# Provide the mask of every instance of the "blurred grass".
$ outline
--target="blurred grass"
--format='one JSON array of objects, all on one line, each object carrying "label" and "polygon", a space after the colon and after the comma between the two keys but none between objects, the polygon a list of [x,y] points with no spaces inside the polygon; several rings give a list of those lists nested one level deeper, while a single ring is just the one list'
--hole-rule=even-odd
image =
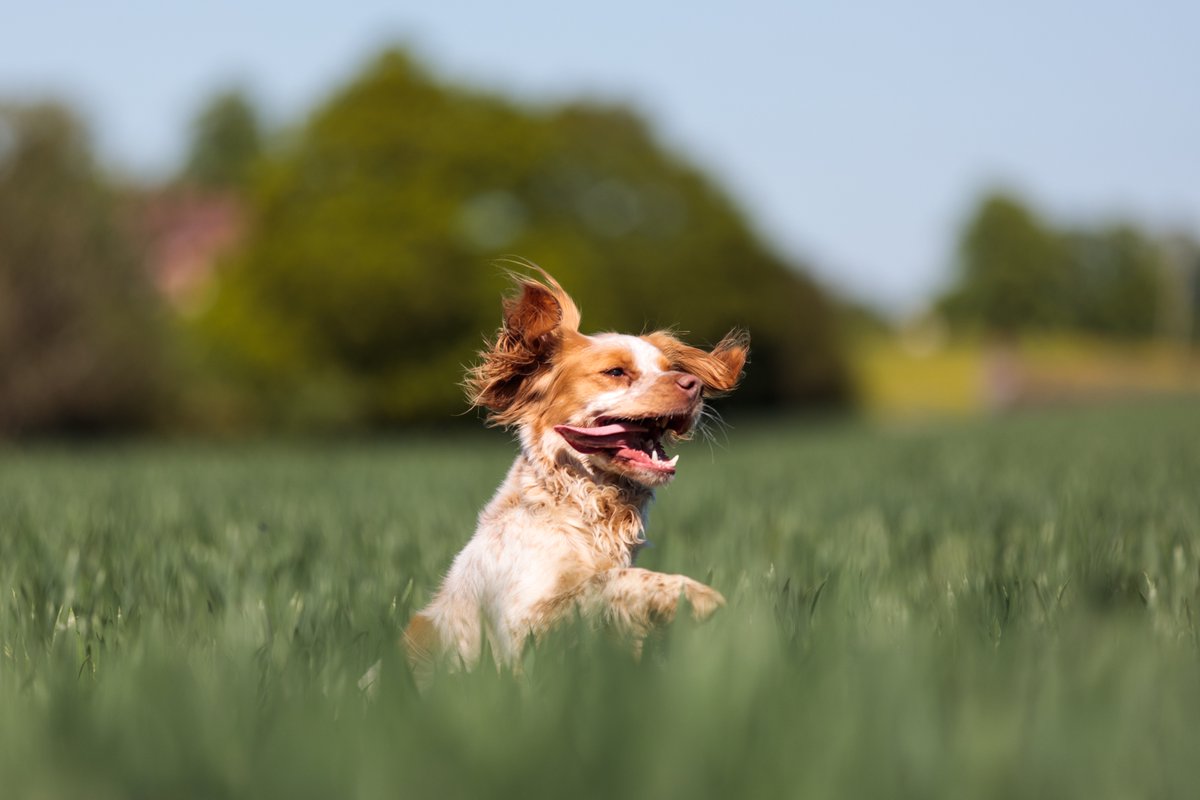
[{"label": "blurred grass", "polygon": [[[886,430],[762,420],[684,449],[678,482],[659,495],[641,565],[706,578],[728,596],[731,605],[707,625],[678,624],[653,643],[639,665],[586,630],[569,630],[529,656],[526,675],[517,681],[489,670],[443,678],[426,698],[414,692],[394,644],[411,609],[425,601],[512,457],[503,436],[332,444],[42,446],[0,450],[0,794],[6,797],[661,797],[666,796],[1193,797],[1200,760],[1200,671],[1196,614],[1200,609],[1200,403],[1171,402]],[[364,698],[355,683],[379,657],[384,661],[376,699]]]}]

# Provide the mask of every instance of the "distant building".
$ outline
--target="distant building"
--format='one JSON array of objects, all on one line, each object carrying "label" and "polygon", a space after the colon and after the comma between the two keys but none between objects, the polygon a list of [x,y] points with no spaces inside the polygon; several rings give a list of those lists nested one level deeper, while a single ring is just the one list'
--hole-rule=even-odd
[{"label": "distant building", "polygon": [[196,302],[212,275],[220,258],[239,242],[246,229],[244,205],[235,195],[180,187],[168,187],[145,194],[134,201],[132,211],[133,227],[138,240],[143,244],[146,264],[154,286],[173,308],[185,310]]}]

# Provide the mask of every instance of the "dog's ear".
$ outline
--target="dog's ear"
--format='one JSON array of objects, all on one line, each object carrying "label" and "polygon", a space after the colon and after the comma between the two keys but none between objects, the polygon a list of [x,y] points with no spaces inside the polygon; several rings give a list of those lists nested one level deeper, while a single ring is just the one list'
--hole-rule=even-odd
[{"label": "dog's ear", "polygon": [[670,362],[671,368],[696,376],[704,384],[704,396],[711,397],[732,391],[740,381],[749,352],[749,334],[746,330],[736,329],[729,332],[710,352],[687,345],[670,333],[662,331],[650,334],[647,339],[661,350]]},{"label": "dog's ear", "polygon": [[580,316],[577,306],[556,281],[542,270],[535,268],[541,277],[542,282],[522,275],[512,275],[518,292],[505,298],[503,323],[493,343],[480,353],[480,361],[468,371],[465,383],[468,398],[473,406],[487,408],[491,422],[510,425],[519,415],[518,403],[522,386],[529,377],[548,367],[561,345],[564,335],[578,331]]},{"label": "dog's ear", "polygon": [[521,276],[513,276],[520,293],[504,298],[504,324],[500,333],[520,342],[534,353],[554,346],[564,330],[578,330],[580,315],[574,303],[557,282],[545,272],[541,272],[546,284]]}]

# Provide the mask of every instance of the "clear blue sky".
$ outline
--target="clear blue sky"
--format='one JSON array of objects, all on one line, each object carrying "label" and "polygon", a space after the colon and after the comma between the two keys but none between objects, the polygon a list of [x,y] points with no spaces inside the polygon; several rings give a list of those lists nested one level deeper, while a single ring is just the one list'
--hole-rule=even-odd
[{"label": "clear blue sky", "polygon": [[203,3],[44,0],[8,5],[0,16],[0,98],[64,97],[83,109],[107,157],[127,170],[154,176],[179,160],[188,120],[208,92],[234,81],[246,84],[278,121],[301,115],[388,41],[410,44],[438,73],[537,100],[586,94],[631,102],[653,121],[662,135],[718,175],[776,247],[787,254],[811,260],[823,282],[896,311],[917,307],[944,279],[956,226],[977,193],[998,181],[1015,187],[1062,220],[1126,216],[1155,227],[1200,229],[1200,2],[1114,2],[898,3],[636,2],[613,0],[588,5],[546,1],[395,3],[209,0]]}]

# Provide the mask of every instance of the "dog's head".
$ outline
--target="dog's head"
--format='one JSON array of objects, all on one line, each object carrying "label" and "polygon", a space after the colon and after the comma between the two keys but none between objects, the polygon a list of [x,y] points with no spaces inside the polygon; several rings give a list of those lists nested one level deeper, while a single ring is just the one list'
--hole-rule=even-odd
[{"label": "dog's head", "polygon": [[580,314],[575,304],[555,280],[542,271],[542,282],[517,275],[518,293],[504,300],[504,322],[495,340],[468,374],[466,384],[471,403],[487,409],[492,423],[518,428],[525,450],[557,464],[574,459],[590,470],[617,475],[649,488],[667,483],[675,474],[677,457],[668,459],[663,444],[689,434],[699,418],[705,398],[734,390],[748,355],[748,335],[741,331],[730,332],[711,352],[686,345],[671,333],[661,331],[641,336],[607,333],[589,336],[579,332]]}]

